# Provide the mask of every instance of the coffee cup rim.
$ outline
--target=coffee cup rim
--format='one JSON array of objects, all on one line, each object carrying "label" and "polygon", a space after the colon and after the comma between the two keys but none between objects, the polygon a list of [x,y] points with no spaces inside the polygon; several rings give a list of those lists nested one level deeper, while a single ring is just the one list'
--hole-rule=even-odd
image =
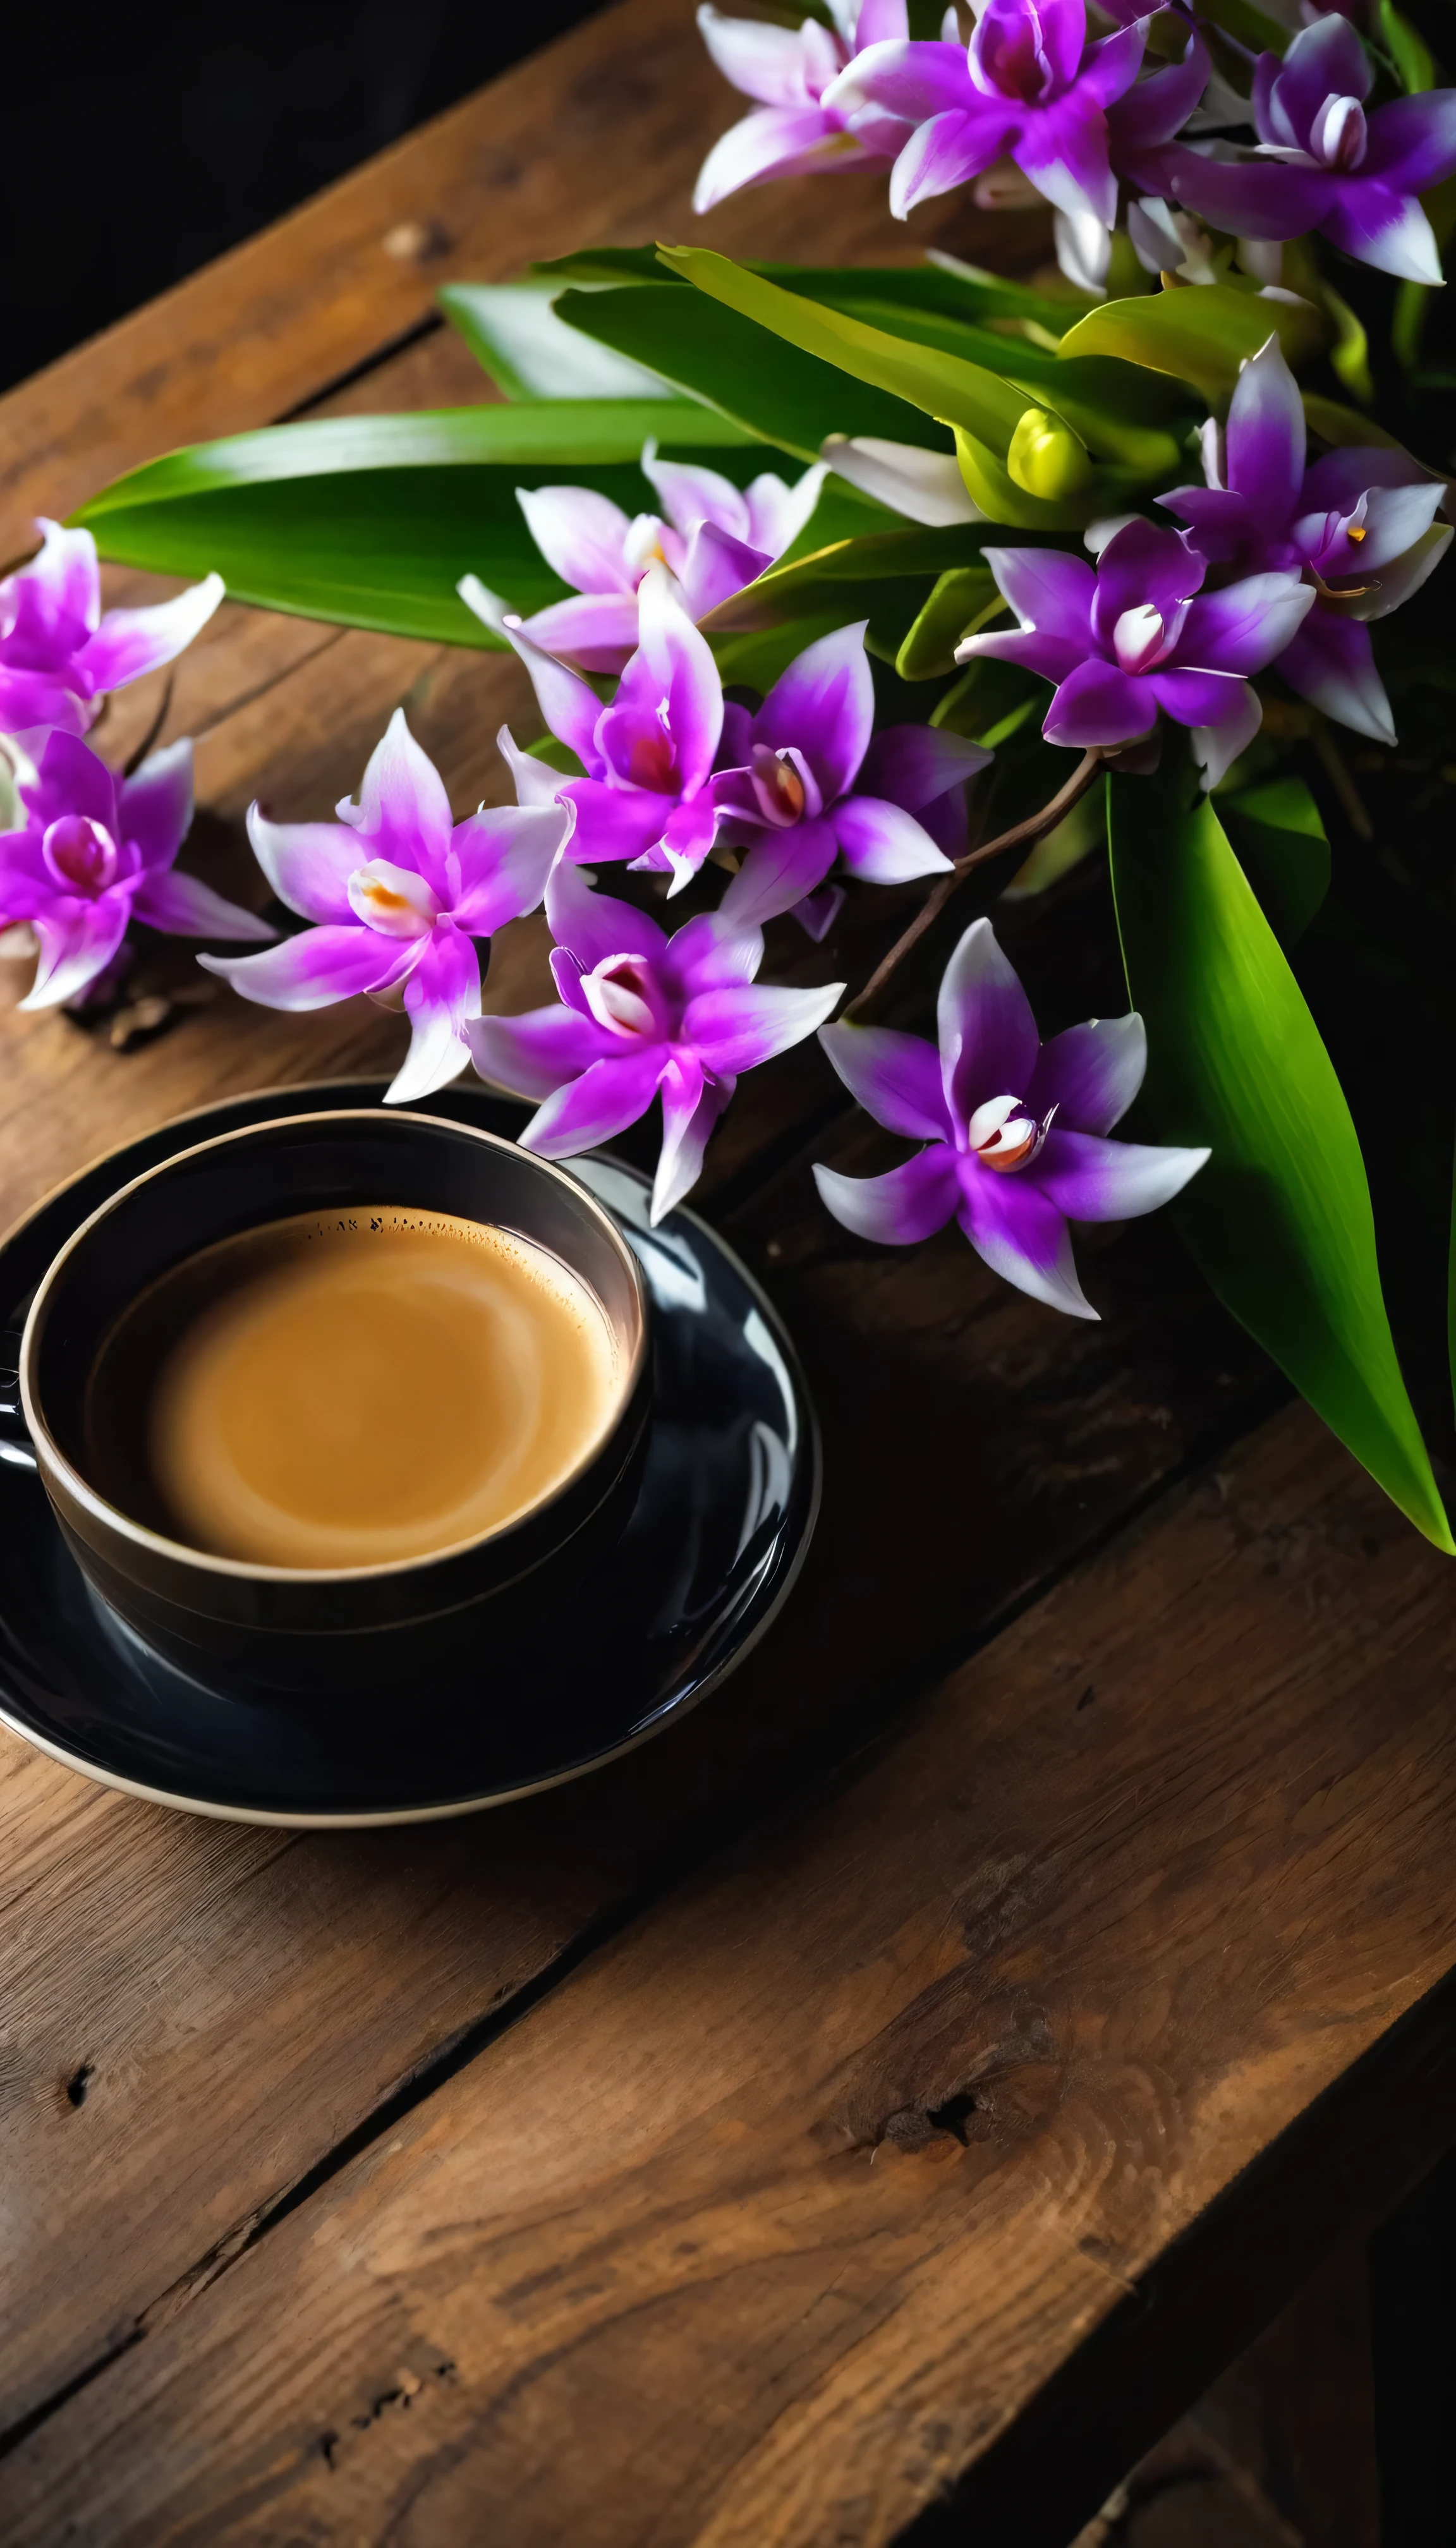
[{"label": "coffee cup rim", "polygon": [[[469,1556],[529,1523],[571,1493],[597,1460],[631,1407],[651,1351],[649,1295],[638,1257],[615,1221],[589,1187],[559,1162],[542,1158],[485,1128],[418,1111],[367,1106],[330,1108],[273,1118],[213,1136],[152,1164],[106,1197],[57,1249],[37,1285],[24,1324],[18,1360],[22,1411],[33,1446],[63,1483],[68,1496],[96,1522],[170,1563],[237,1581],[302,1587],[370,1582],[413,1575]],[[594,1218],[624,1263],[639,1307],[637,1340],[630,1361],[620,1374],[611,1416],[566,1475],[504,1523],[443,1547],[412,1556],[342,1568],[290,1568],[217,1556],[153,1530],[99,1494],[61,1448],[44,1414],[33,1380],[42,1314],[64,1267],[102,1223],[128,1198],[204,1153],[310,1126],[347,1123],[419,1127],[434,1134],[448,1133],[526,1162],[531,1170],[566,1187]]]}]

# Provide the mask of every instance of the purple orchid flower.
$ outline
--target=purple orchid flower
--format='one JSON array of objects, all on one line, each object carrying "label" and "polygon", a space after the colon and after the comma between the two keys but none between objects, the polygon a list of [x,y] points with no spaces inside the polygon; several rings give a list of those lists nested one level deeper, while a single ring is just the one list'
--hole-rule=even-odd
[{"label": "purple orchid flower", "polygon": [[0,584],[0,731],[12,733],[51,726],[79,736],[92,724],[103,695],[173,660],[209,620],[225,593],[223,579],[215,573],[163,604],[102,612],[96,546],[91,534],[43,518],[37,524],[45,543],[35,561]]},{"label": "purple orchid flower", "polygon": [[1132,89],[1143,56],[1145,20],[1088,45],[1084,0],[986,0],[967,48],[955,42],[879,42],[862,51],[825,93],[824,104],[859,132],[864,115],[900,117],[915,128],[896,158],[890,184],[890,210],[899,219],[927,198],[945,193],[1009,155],[1046,199],[1067,215],[1092,213],[1110,228],[1116,217],[1117,189],[1109,158],[1108,108]]},{"label": "purple orchid flower", "polygon": [[756,714],[731,702],[725,709],[720,761],[730,764],[712,781],[721,845],[748,849],[748,856],[723,900],[723,913],[739,925],[755,925],[791,908],[816,940],[826,933],[843,898],[838,888],[818,892],[839,855],[849,872],[870,882],[895,883],[946,869],[965,844],[964,780],[989,763],[990,753],[952,734],[913,724],[886,729],[872,739],[873,685],[864,641],[866,622],[834,631],[802,652],[780,677]]},{"label": "purple orchid flower", "polygon": [[1375,666],[1367,621],[1387,615],[1425,582],[1451,541],[1452,527],[1434,521],[1446,488],[1399,449],[1341,448],[1306,467],[1306,420],[1301,395],[1275,336],[1241,370],[1223,436],[1212,423],[1205,431],[1206,488],[1183,487],[1158,500],[1190,523],[1199,549],[1214,565],[1244,575],[1265,569],[1300,574],[1315,593],[1315,602],[1274,665],[1294,688],[1336,720],[1386,746],[1397,742],[1390,704]]},{"label": "purple orchid flower", "polygon": [[38,941],[40,958],[34,985],[20,1006],[33,1011],[73,1000],[112,965],[134,917],[166,934],[257,942],[273,939],[274,931],[257,916],[230,903],[197,878],[174,871],[174,862],[192,821],[192,743],[180,741],[151,756],[130,778],[120,779],[79,738],[60,728],[13,739],[9,749],[15,772],[15,796],[26,820],[0,838],[0,913],[5,927],[27,923]]},{"label": "purple orchid flower", "polygon": [[557,782],[559,797],[576,811],[571,856],[578,863],[628,861],[636,868],[672,873],[676,893],[696,873],[713,843],[718,817],[710,781],[723,724],[722,688],[711,649],[679,601],[665,566],[650,566],[638,590],[638,644],[606,708],[586,682],[525,636],[521,621],[508,615],[500,625],[531,677],[542,713],[552,733],[578,756],[586,775]]},{"label": "purple orchid flower", "polygon": [[688,616],[695,621],[753,581],[781,555],[809,519],[828,470],[822,462],[807,470],[792,489],[774,473],[763,473],[744,492],[710,468],[659,460],[650,441],[640,462],[667,518],[646,512],[630,520],[610,499],[586,488],[558,487],[515,491],[532,535],[551,568],[575,590],[575,597],[548,606],[521,622],[525,635],[548,653],[570,660],[588,673],[620,674],[638,645],[638,589],[651,564],[667,566]]},{"label": "purple orchid flower", "polygon": [[546,1157],[569,1157],[610,1139],[642,1116],[661,1091],[664,1135],[650,1211],[656,1225],[697,1180],[708,1136],[733,1095],[738,1075],[805,1039],[822,1022],[843,994],[843,983],[811,991],[754,985],[764,947],[761,932],[731,925],[721,913],[695,917],[670,939],[651,919],[628,904],[592,891],[580,870],[562,862],[554,868],[546,890],[546,913],[557,944],[550,958],[562,1004],[511,1018],[477,1018],[465,1028],[470,1051],[483,1077],[541,1104],[520,1138],[522,1145]]},{"label": "purple orchid flower", "polygon": [[337,823],[273,824],[254,803],[248,814],[249,837],[260,865],[281,900],[314,925],[254,958],[199,958],[250,1001],[285,1010],[310,1011],[358,994],[401,996],[413,1033],[407,1057],[388,1093],[388,1102],[405,1103],[426,1096],[456,1076],[468,1059],[462,1029],[480,1011],[480,964],[474,944],[540,904],[549,870],[570,830],[571,814],[555,802],[487,808],[454,825],[442,780],[398,709],[366,768],[358,802],[340,801]]},{"label": "purple orchid flower", "polygon": [[882,1125],[926,1145],[904,1164],[876,1178],[859,1179],[816,1165],[814,1172],[821,1198],[835,1218],[859,1235],[881,1243],[908,1244],[929,1236],[955,1217],[975,1250],[994,1271],[1033,1297],[1076,1317],[1097,1318],[1081,1289],[1072,1256],[1068,1221],[1119,1221],[1148,1213],[1175,1196],[1209,1157],[1209,1150],[1120,1143],[1106,1138],[1130,1106],[1144,1076],[1147,1045],[1140,1016],[1087,1022],[1043,1045],[1025,991],[984,918],[963,935],[942,980],[938,1008],[939,1048],[919,1037],[887,1030],[842,1026],[822,1028],[819,1038],[833,1065],[859,1102]]},{"label": "purple orchid flower", "polygon": [[1253,574],[1215,592],[1202,592],[1208,563],[1184,536],[1137,518],[1116,532],[1103,549],[1095,572],[1084,560],[1050,549],[985,549],[984,559],[1021,624],[1017,631],[989,631],[962,641],[956,660],[988,656],[1024,665],[1057,685],[1042,732],[1053,744],[1085,749],[1130,744],[1151,734],[1159,710],[1190,729],[1206,786],[1213,786],[1259,728],[1262,708],[1245,677],[1284,652],[1316,597],[1294,573]]},{"label": "purple orchid flower", "polygon": [[1175,195],[1188,209],[1222,229],[1252,238],[1280,241],[1317,229],[1351,257],[1402,278],[1433,285],[1443,280],[1435,238],[1418,197],[1456,171],[1456,88],[1407,96],[1366,114],[1373,69],[1357,33],[1344,14],[1329,11],[1298,33],[1283,58],[1263,52],[1255,66],[1252,111],[1259,143],[1253,153],[1235,153],[1225,143],[1202,149],[1176,144],[1156,155],[1147,191]]},{"label": "purple orchid flower", "polygon": [[910,128],[905,120],[871,110],[858,109],[852,131],[848,116],[830,105],[825,93],[861,50],[878,43],[907,36],[906,0],[831,0],[834,28],[807,17],[798,29],[726,18],[710,5],[698,8],[698,25],[713,61],[735,87],[760,103],[714,145],[699,174],[693,196],[693,212],[702,215],[733,192],[776,177],[888,164],[906,140]]}]

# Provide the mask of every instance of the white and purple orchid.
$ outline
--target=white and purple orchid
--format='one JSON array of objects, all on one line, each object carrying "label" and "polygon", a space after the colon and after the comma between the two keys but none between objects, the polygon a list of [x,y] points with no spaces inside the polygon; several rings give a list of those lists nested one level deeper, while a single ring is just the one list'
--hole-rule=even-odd
[{"label": "white and purple orchid", "polygon": [[1386,616],[1424,583],[1451,541],[1452,529],[1434,519],[1447,488],[1398,448],[1336,448],[1306,468],[1306,418],[1300,392],[1275,336],[1241,370],[1224,431],[1207,426],[1204,441],[1206,488],[1183,487],[1158,500],[1189,523],[1198,548],[1211,564],[1242,576],[1264,570],[1300,574],[1316,599],[1275,665],[1291,686],[1338,721],[1386,746],[1397,742],[1391,706],[1375,666],[1367,621]]},{"label": "white and purple orchid", "polygon": [[397,710],[366,768],[358,802],[340,801],[337,822],[273,823],[253,804],[247,830],[258,862],[279,899],[313,925],[254,958],[199,958],[248,1000],[279,1009],[307,1012],[358,994],[400,1000],[413,1030],[409,1052],[387,1095],[393,1104],[421,1099],[454,1078],[469,1059],[462,1030],[480,1011],[481,975],[476,944],[539,905],[551,866],[571,829],[571,812],[552,801],[485,808],[456,825],[441,778]]},{"label": "white and purple orchid", "polygon": [[957,41],[881,41],[863,49],[825,93],[824,104],[860,133],[865,118],[897,117],[913,128],[896,157],[890,183],[890,210],[901,219],[916,205],[982,174],[1003,157],[1010,157],[1045,198],[1068,216],[1090,214],[1110,228],[1117,215],[1117,185],[1110,161],[1108,109],[1132,90],[1141,63],[1147,28],[1143,20],[1088,44],[1084,0],[984,0],[967,48]]},{"label": "white and purple orchid", "polygon": [[687,615],[695,622],[754,580],[778,558],[809,520],[828,470],[822,462],[808,469],[792,488],[774,473],[763,473],[744,491],[711,468],[661,460],[650,441],[640,461],[664,510],[629,518],[608,497],[582,487],[515,490],[536,546],[556,574],[575,590],[573,597],[547,606],[521,622],[525,636],[549,653],[572,662],[588,673],[620,675],[638,643],[638,591],[651,565],[665,566]]},{"label": "white and purple orchid", "polygon": [[1419,197],[1456,172],[1456,88],[1407,96],[1367,113],[1374,71],[1359,35],[1343,13],[1331,10],[1301,30],[1283,57],[1265,51],[1255,65],[1252,112],[1258,141],[1251,153],[1228,145],[1171,144],[1138,172],[1150,191],[1167,194],[1219,228],[1257,240],[1287,240],[1316,229],[1351,257],[1399,277],[1431,285],[1443,280],[1436,241]]},{"label": "white and purple orchid", "polygon": [[832,27],[807,16],[798,29],[726,17],[709,4],[699,7],[697,22],[712,59],[732,85],[757,102],[756,110],[732,127],[708,153],[694,188],[693,209],[699,216],[736,191],[776,177],[889,164],[907,137],[910,127],[903,119],[857,104],[853,118],[830,103],[825,93],[864,47],[907,36],[907,0],[831,0]]},{"label": "white and purple orchid", "polygon": [[880,1243],[911,1244],[955,1220],[991,1270],[1037,1299],[1075,1317],[1097,1318],[1078,1281],[1067,1223],[1121,1221],[1150,1212],[1174,1197],[1211,1155],[1207,1149],[1140,1145],[1108,1139],[1145,1075],[1146,1042],[1140,1017],[1087,1022],[1042,1045],[1032,1008],[987,919],[966,930],[943,977],[938,1006],[939,1048],[919,1037],[884,1029],[840,1026],[821,1029],[820,1041],[845,1084],[875,1121],[926,1146],[885,1175],[862,1180],[816,1165],[815,1180],[828,1211],[856,1234]]},{"label": "white and purple orchid", "polygon": [[843,897],[839,887],[821,888],[839,857],[849,874],[876,883],[897,883],[946,869],[966,844],[964,781],[990,762],[990,752],[952,734],[908,724],[872,734],[874,699],[863,620],[818,639],[787,667],[756,714],[733,702],[725,708],[720,760],[727,765],[712,780],[721,845],[749,852],[723,902],[724,913],[751,926],[791,908],[816,940],[827,933]]},{"label": "white and purple orchid", "polygon": [[802,1041],[818,1027],[843,995],[842,982],[813,990],[756,986],[764,940],[758,930],[734,926],[720,914],[696,916],[669,939],[650,917],[624,902],[592,891],[581,870],[561,862],[545,889],[547,917],[556,943],[551,961],[562,1004],[511,1018],[477,1018],[464,1031],[478,1070],[493,1083],[541,1103],[519,1140],[544,1157],[569,1157],[608,1140],[639,1119],[661,1093],[664,1138],[650,1211],[655,1225],[683,1198],[698,1176],[708,1136],[734,1093],[738,1075]]},{"label": "white and purple orchid", "polygon": [[1315,600],[1315,591],[1292,572],[1252,574],[1215,592],[1202,592],[1208,563],[1183,535],[1136,518],[1119,529],[1103,548],[1096,569],[1080,558],[1048,549],[986,549],[982,555],[1021,624],[1016,631],[986,631],[962,641],[956,660],[988,656],[1023,665],[1056,685],[1042,731],[1049,742],[1068,747],[1118,749],[1151,735],[1160,711],[1189,729],[1206,786],[1213,786],[1257,732],[1263,712],[1246,677],[1284,653]]},{"label": "white and purple orchid", "polygon": [[80,736],[92,725],[104,695],[174,660],[206,624],[225,594],[224,580],[215,573],[163,604],[102,612],[96,545],[91,534],[42,517],[43,548],[31,563],[0,583],[0,732],[14,733],[50,726]]},{"label": "white and purple orchid", "polygon": [[674,893],[690,881],[713,844],[718,817],[710,781],[724,721],[721,683],[711,649],[681,604],[665,565],[650,566],[638,591],[638,645],[608,705],[580,678],[526,636],[521,621],[508,615],[500,625],[531,676],[540,709],[553,735],[577,756],[585,774],[558,782],[557,793],[576,813],[571,857],[588,864],[627,861],[635,867],[672,874]]},{"label": "white and purple orchid", "polygon": [[227,901],[201,880],[175,871],[174,863],[193,817],[192,745],[184,740],[153,754],[131,777],[119,778],[77,736],[58,728],[13,738],[9,748],[22,823],[0,837],[0,926],[28,925],[40,950],[36,978],[21,1008],[35,1010],[76,1000],[116,959],[133,918],[166,934],[254,942],[271,940],[275,932],[259,917]]}]

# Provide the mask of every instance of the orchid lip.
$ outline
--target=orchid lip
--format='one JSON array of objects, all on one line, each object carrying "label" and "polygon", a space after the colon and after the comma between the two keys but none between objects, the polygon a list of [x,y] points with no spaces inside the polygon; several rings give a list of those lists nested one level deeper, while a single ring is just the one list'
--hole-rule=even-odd
[{"label": "orchid lip", "polygon": [[1142,603],[1124,611],[1118,619],[1113,634],[1114,649],[1120,668],[1134,677],[1152,669],[1168,653],[1169,641],[1163,615],[1150,603]]},{"label": "orchid lip", "polygon": [[752,758],[752,782],[755,795],[766,819],[777,826],[787,827],[802,819],[806,811],[807,793],[803,779],[787,753],[774,753],[767,746],[755,744]]},{"label": "orchid lip", "polygon": [[43,855],[46,865],[62,889],[94,898],[114,880],[119,859],[118,847],[105,825],[80,814],[63,815],[47,827],[43,839]]},{"label": "orchid lip", "polygon": [[645,957],[627,952],[608,956],[581,978],[581,989],[591,1014],[600,1026],[624,1041],[636,1043],[660,1041],[661,1026],[652,995],[650,968]]},{"label": "orchid lip", "polygon": [[1058,1108],[1054,1103],[1040,1123],[1026,1113],[1024,1101],[1006,1094],[985,1101],[973,1111],[966,1128],[969,1147],[985,1166],[1003,1175],[1030,1164],[1042,1148]]},{"label": "orchid lip", "polygon": [[356,916],[376,932],[395,939],[422,938],[429,933],[440,914],[441,905],[422,875],[378,858],[356,868],[347,880],[347,899]]}]

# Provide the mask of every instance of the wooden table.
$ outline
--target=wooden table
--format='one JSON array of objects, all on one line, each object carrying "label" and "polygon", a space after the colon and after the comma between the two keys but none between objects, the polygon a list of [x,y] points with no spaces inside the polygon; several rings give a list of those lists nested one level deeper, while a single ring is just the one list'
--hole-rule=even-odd
[{"label": "wooden table", "polygon": [[[996,1283],[956,1236],[904,1254],[861,1248],[816,1208],[806,1161],[869,1157],[873,1139],[812,1048],[750,1083],[711,1153],[703,1202],[782,1304],[824,1415],[828,1484],[820,1534],[794,1600],[742,1675],[673,1736],[582,1784],[463,1824],[326,1838],[190,1820],[133,1803],[0,1740],[1,2535],[8,2546],[342,2542],[519,2548],[856,2548],[899,2536],[1062,2548],[1138,2453],[1334,2245],[1370,2228],[1456,2135],[1453,2011],[1456,1583],[1214,1306],[1160,1222],[1085,1250],[1101,1325],[1065,1321]],[[733,112],[680,0],[628,0],[3,403],[5,554],[119,469],[178,441],[290,413],[442,403],[480,395],[470,358],[429,317],[439,279],[501,276],[580,241],[684,235],[691,173]],[[245,878],[239,815],[254,792],[294,817],[327,810],[402,698],[461,806],[500,791],[492,736],[526,700],[514,664],[226,608],[179,668],[168,730],[198,736],[202,854],[222,880]],[[272,1017],[227,997],[128,1054],[59,1018],[7,1015],[1,1161],[7,1214],[113,1142],[189,1106],[252,1085],[392,1063],[402,1029],[371,1011]],[[892,234],[877,178],[767,190],[724,208],[703,232],[743,254],[904,255],[935,235],[987,254],[990,226],[952,206]],[[1011,931],[1053,1024],[1109,1002],[1095,877],[1054,923]],[[526,927],[492,993],[515,1006],[541,953]],[[435,251],[401,260],[381,243],[411,222]],[[150,700],[129,693],[113,741],[144,727]],[[1036,231],[1010,221],[995,252],[1033,255]]]}]

